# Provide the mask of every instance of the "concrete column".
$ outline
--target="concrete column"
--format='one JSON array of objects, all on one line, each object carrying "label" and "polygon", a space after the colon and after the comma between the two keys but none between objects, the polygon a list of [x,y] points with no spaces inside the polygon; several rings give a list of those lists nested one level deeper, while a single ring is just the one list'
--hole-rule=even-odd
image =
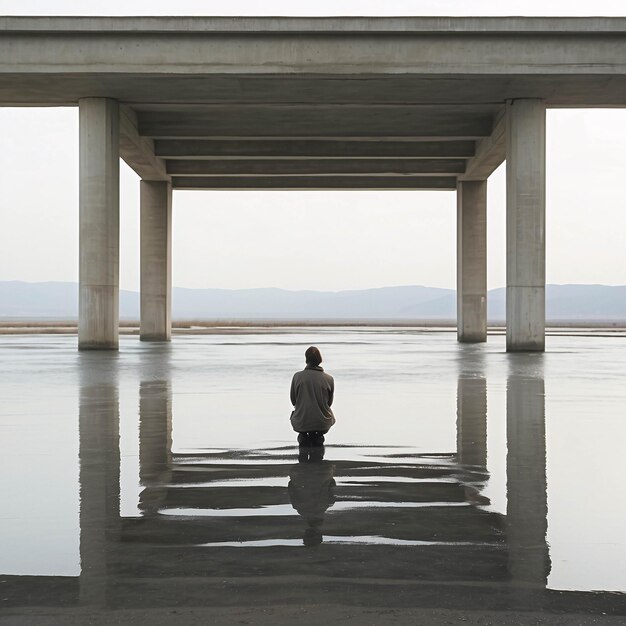
[{"label": "concrete column", "polygon": [[169,341],[171,337],[171,227],[172,223],[171,204],[171,184],[164,181],[141,181],[140,188],[140,232],[140,255],[141,259],[140,280],[141,319],[140,336],[141,341]]},{"label": "concrete column", "polygon": [[79,100],[80,157],[79,212],[79,312],[78,339],[79,349],[118,349],[119,305],[119,108],[116,101],[104,98],[86,98]]},{"label": "concrete column", "polygon": [[512,374],[507,379],[507,537],[510,574],[513,580],[528,586],[545,587],[550,569],[550,560],[546,541],[547,515],[546,452],[545,425],[545,396],[543,379],[529,375]]},{"label": "concrete column", "polygon": [[482,181],[459,181],[457,185],[457,341],[470,343],[487,341],[487,276],[486,253],[486,204],[487,180]]},{"label": "concrete column", "polygon": [[537,99],[523,99],[508,102],[506,115],[507,129],[506,135],[507,231],[507,291],[506,295],[507,351],[543,351],[545,347],[545,146],[546,122],[544,101]]}]

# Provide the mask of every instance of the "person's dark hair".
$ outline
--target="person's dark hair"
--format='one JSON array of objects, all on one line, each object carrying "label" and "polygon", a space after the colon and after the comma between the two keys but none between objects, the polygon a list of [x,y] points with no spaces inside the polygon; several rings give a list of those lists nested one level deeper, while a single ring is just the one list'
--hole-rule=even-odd
[{"label": "person's dark hair", "polygon": [[307,365],[315,366],[319,366],[322,361],[322,357],[320,352],[318,348],[314,346],[310,346],[305,353],[305,357]]}]

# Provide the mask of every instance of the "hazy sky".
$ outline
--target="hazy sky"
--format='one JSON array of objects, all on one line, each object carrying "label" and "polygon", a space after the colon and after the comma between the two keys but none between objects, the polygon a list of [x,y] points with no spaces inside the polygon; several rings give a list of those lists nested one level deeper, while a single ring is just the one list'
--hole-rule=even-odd
[{"label": "hazy sky", "polygon": [[90,0],[0,0],[0,14],[63,15],[290,15],[476,15],[556,15],[592,15],[621,16],[626,14],[625,0],[307,0]]},{"label": "hazy sky", "polygon": [[[179,192],[174,193],[173,280],[176,286],[233,288],[274,286],[292,289],[345,289],[407,284],[455,287],[455,192],[319,192]],[[626,110],[549,110],[548,115],[547,164],[547,282],[626,284],[626,193],[623,182],[626,171]],[[78,280],[78,109],[0,108],[0,183],[0,280]],[[451,1],[421,2],[377,1],[300,3],[239,1],[219,2],[168,1],[118,2],[0,0],[0,14],[318,14],[411,14],[626,15],[625,1],[567,2],[513,2]],[[139,286],[138,178],[123,162],[121,168],[121,248],[120,287],[137,290]],[[505,190],[503,165],[489,178],[488,209],[489,288],[505,285]]]}]

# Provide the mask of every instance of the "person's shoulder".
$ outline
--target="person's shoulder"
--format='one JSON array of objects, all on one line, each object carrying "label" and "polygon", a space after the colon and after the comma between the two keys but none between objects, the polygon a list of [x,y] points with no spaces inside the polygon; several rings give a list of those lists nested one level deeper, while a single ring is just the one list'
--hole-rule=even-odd
[{"label": "person's shoulder", "polygon": [[324,376],[328,382],[333,383],[334,383],[334,379],[333,376],[326,372],[323,372]]}]

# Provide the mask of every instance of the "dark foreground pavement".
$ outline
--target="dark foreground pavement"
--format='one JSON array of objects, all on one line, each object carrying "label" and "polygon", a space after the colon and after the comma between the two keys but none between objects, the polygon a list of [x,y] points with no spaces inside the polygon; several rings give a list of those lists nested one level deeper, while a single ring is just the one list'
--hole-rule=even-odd
[{"label": "dark foreground pavement", "polygon": [[348,608],[322,604],[314,609],[277,606],[269,609],[245,608],[127,610],[98,612],[86,611],[49,611],[28,610],[19,612],[9,611],[0,617],[0,623],[9,626],[100,626],[121,624],[155,626],[181,624],[192,626],[203,624],[230,626],[240,625],[263,626],[277,626],[281,625],[316,626],[320,624],[351,624],[367,626],[390,624],[405,624],[431,626],[457,625],[504,626],[535,626],[540,625],[563,626],[609,625],[614,626],[626,624],[626,619],[621,616],[562,615],[531,612],[505,611],[462,611],[439,609],[428,609]]}]

